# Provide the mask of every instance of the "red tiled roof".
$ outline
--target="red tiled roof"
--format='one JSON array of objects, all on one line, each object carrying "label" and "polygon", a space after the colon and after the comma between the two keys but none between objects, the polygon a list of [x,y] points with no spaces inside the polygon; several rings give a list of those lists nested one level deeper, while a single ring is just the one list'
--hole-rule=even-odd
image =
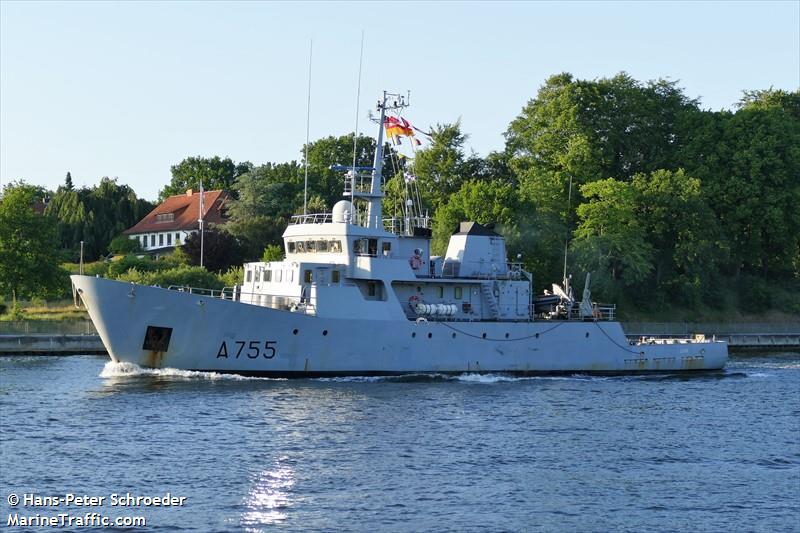
[{"label": "red tiled roof", "polygon": [[[122,233],[126,234],[135,234],[165,231],[188,230],[198,229],[200,193],[188,191],[186,194],[171,196],[147,215],[135,225]],[[228,220],[224,215],[223,208],[230,197],[224,190],[204,191],[204,224],[223,224]],[[173,214],[171,218],[167,216],[160,217],[157,215],[168,215]]]}]

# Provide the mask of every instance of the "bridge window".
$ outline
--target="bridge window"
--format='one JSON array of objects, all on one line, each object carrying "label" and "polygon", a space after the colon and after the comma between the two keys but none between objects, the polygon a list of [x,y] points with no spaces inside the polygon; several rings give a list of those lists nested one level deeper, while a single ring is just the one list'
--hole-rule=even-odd
[{"label": "bridge window", "polygon": [[368,239],[368,254],[371,256],[377,256],[378,246],[378,240],[376,239]]},{"label": "bridge window", "polygon": [[330,251],[333,253],[340,253],[342,250],[341,245],[341,241],[337,240],[331,240],[329,244]]},{"label": "bridge window", "polygon": [[437,297],[439,298],[443,298],[444,296],[444,290],[443,286],[438,286],[437,289]]},{"label": "bridge window", "polygon": [[293,241],[289,241],[287,244],[288,249],[288,253],[295,253],[295,244]]},{"label": "bridge window", "polygon": [[333,270],[331,274],[331,279],[332,283],[339,283],[340,281],[340,271],[338,270]]},{"label": "bridge window", "polygon": [[298,241],[296,244],[296,249],[297,253],[305,253],[305,243],[302,241]]},{"label": "bridge window", "polygon": [[386,256],[390,255],[391,249],[391,242],[387,241],[383,241],[382,244],[382,253],[385,257]]},{"label": "bridge window", "polygon": [[306,244],[306,252],[311,253],[317,252],[316,247],[316,241],[306,241],[305,246]]},{"label": "bridge window", "polygon": [[316,248],[317,252],[324,253],[328,251],[328,241],[324,240],[319,240],[321,241],[316,241]]},{"label": "bridge window", "polygon": [[261,282],[260,281],[260,273],[261,273],[260,269],[256,269],[255,272],[255,277],[254,281],[257,283]]},{"label": "bridge window", "polygon": [[454,288],[454,298],[459,300],[462,299],[463,296],[462,291],[462,287],[458,286],[457,286],[455,287]]},{"label": "bridge window", "polygon": [[264,270],[263,275],[264,273],[264,281],[267,282],[271,281],[271,277],[272,271],[270,270]]},{"label": "bridge window", "polygon": [[246,275],[246,282],[248,282],[248,283],[252,281],[252,272],[251,270],[247,270]]},{"label": "bridge window", "polygon": [[305,270],[304,271],[304,283],[311,283],[313,278],[312,271],[313,270],[307,269]]}]

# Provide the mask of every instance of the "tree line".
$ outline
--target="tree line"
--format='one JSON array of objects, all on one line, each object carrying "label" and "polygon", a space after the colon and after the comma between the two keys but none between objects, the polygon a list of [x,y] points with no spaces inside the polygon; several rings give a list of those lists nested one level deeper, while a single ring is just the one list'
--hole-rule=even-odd
[{"label": "tree line", "polygon": [[[537,292],[561,279],[566,244],[570,271],[580,275],[592,271],[596,296],[649,309],[672,304],[695,310],[749,306],[800,312],[800,91],[765,90],[744,92],[734,110],[712,111],[702,109],[698,100],[687,97],[676,82],[663,80],[640,82],[623,73],[609,78],[582,80],[565,73],[550,77],[507,127],[505,149],[482,157],[466,151],[467,136],[459,122],[433,125],[429,144],[417,151],[412,163],[386,145],[384,213],[397,212],[406,172],[413,172],[422,202],[434,216],[433,251],[443,254],[450,234],[461,219],[494,224],[506,236],[510,252],[534,272]],[[222,188],[232,192],[228,224],[212,231],[220,260],[212,266],[221,272],[242,261],[260,259],[268,245],[277,245],[290,216],[303,211],[304,160],[258,165],[217,157],[190,157],[172,167],[172,181],[161,190],[161,199],[199,186],[200,178],[207,190]],[[74,190],[69,179],[52,196],[44,215],[54,222],[58,249],[75,256],[76,244],[82,239],[90,256],[107,255],[112,239],[147,213],[154,206],[138,198],[129,187],[105,178],[97,187]],[[328,211],[341,197],[344,177],[329,166],[353,161],[353,134],[320,139],[308,145],[308,212]],[[371,166],[376,140],[361,136],[356,141],[356,165]],[[7,186],[0,208],[0,242],[4,242],[3,214],[20,184]],[[12,286],[0,280],[0,290],[7,294]],[[5,266],[0,243],[0,270]]]}]

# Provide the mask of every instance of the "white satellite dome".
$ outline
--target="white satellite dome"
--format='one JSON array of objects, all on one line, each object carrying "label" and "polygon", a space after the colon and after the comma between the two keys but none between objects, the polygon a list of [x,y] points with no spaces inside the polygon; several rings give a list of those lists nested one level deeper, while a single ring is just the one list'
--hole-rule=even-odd
[{"label": "white satellite dome", "polygon": [[332,212],[332,221],[335,223],[340,223],[349,222],[351,215],[353,211],[353,207],[351,202],[347,200],[339,200],[334,206]]}]

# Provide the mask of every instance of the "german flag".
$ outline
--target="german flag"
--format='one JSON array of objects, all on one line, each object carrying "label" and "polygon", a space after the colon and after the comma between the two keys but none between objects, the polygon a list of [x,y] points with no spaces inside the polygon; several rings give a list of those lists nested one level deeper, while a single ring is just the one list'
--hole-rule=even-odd
[{"label": "german flag", "polygon": [[399,118],[390,116],[385,119],[384,125],[387,137],[391,138],[393,141],[402,136],[409,137],[413,137],[414,133],[411,125],[408,121],[401,117]]}]

